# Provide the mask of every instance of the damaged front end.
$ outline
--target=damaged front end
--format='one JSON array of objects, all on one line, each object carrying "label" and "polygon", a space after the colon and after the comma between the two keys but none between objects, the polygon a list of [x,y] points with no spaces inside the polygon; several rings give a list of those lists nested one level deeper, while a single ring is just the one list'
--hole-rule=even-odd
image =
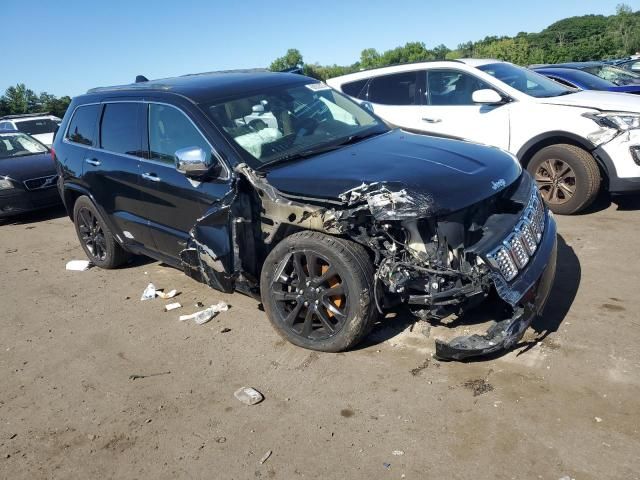
[{"label": "damaged front end", "polygon": [[485,334],[458,337],[449,342],[436,341],[436,356],[446,361],[485,355],[513,347],[520,339],[531,322],[543,310],[555,273],[556,237],[555,222],[546,209],[530,176],[524,171],[512,185],[497,185],[494,195],[451,213],[429,194],[415,191],[400,182],[371,182],[344,192],[335,200],[306,198],[284,194],[268,182],[265,176],[242,164],[235,168],[237,176],[234,191],[201,219],[191,232],[191,240],[183,252],[183,265],[186,272],[215,288],[225,291],[239,290],[257,295],[261,264],[273,245],[290,233],[301,230],[313,230],[348,238],[365,246],[371,254],[375,270],[374,298],[379,312],[405,303],[418,318],[437,322],[453,315],[463,319],[466,313],[494,294],[509,314],[493,325]]}]

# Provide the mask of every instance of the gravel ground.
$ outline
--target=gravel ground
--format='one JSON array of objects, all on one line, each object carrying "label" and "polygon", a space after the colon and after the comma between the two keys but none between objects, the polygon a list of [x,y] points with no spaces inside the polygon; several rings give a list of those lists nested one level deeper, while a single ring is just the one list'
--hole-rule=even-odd
[{"label": "gravel ground", "polygon": [[[640,310],[639,279],[640,197],[628,197],[616,204],[602,198],[589,214],[559,218],[559,271],[546,315],[530,329],[516,351],[490,360],[467,363],[440,363],[432,359],[434,330],[421,323],[412,326],[402,314],[377,328],[357,351],[323,355],[295,347],[280,339],[253,298],[218,293],[184,276],[181,272],[142,257],[122,270],[65,271],[67,260],[84,258],[70,221],[60,209],[0,222],[0,448],[0,477],[13,479],[68,478],[367,479],[560,479],[640,479]],[[178,315],[196,311],[195,302],[209,304],[227,301],[231,308],[203,326],[177,320]],[[159,288],[180,290],[175,300],[139,301],[143,288],[151,281]],[[243,406],[232,394],[243,385],[261,390],[266,400],[255,406]],[[184,308],[164,313],[164,304],[179,301]],[[155,375],[131,380],[130,375]]]}]

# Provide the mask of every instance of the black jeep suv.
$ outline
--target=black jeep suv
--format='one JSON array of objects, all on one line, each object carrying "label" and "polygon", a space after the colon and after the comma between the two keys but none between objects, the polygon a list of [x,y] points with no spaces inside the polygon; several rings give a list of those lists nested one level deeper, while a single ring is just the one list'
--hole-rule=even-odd
[{"label": "black jeep suv", "polygon": [[555,274],[556,228],[531,179],[512,155],[491,147],[389,129],[381,120],[324,84],[300,75],[281,73],[230,73],[194,75],[91,90],[72,101],[54,141],[60,192],[84,250],[93,263],[106,269],[122,265],[130,254],[145,254],[182,269],[189,275],[223,292],[238,291],[261,297],[267,315],[279,333],[296,345],[323,351],[341,351],[354,346],[366,333],[380,312],[404,303],[421,319],[440,319],[455,314],[459,316],[488,299],[502,305],[495,324],[483,335],[471,335],[436,344],[436,355],[449,360],[484,354],[514,346],[534,317],[542,312]]}]

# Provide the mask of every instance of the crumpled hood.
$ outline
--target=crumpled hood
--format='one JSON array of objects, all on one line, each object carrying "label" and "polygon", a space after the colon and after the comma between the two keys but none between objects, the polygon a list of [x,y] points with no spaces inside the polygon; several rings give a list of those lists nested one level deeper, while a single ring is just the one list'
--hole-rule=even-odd
[{"label": "crumpled hood", "polygon": [[347,192],[362,186],[375,183],[387,185],[390,190],[404,189],[432,201],[431,212],[435,214],[456,211],[487,198],[514,182],[521,175],[521,168],[511,155],[497,148],[466,142],[410,133],[399,130],[396,130],[323,154],[274,167],[267,172],[267,181],[282,193],[303,197],[343,201],[350,196]]},{"label": "crumpled hood", "polygon": [[28,155],[11,158],[0,158],[0,177],[7,176],[18,182],[22,182],[28,179],[43,177],[57,174],[55,166],[49,153],[41,153],[43,154]]},{"label": "crumpled hood", "polygon": [[540,103],[573,106],[594,109],[604,111],[640,112],[640,96],[631,95],[624,93],[589,90],[556,97],[536,99]]}]

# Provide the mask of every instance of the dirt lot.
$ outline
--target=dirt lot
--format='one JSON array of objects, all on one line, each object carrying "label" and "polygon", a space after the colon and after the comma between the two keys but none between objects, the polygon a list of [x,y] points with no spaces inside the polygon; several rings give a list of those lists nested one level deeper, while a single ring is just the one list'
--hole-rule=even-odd
[{"label": "dirt lot", "polygon": [[[286,344],[275,333],[255,300],[241,295],[223,295],[189,279],[180,272],[144,258],[119,271],[65,272],[66,261],[84,258],[70,221],[60,209],[0,224],[0,430],[0,478],[173,478],[472,479],[640,479],[640,274],[640,197],[631,197],[618,204],[603,200],[588,215],[558,218],[560,235],[559,270],[547,315],[530,330],[518,350],[495,359],[469,363],[440,363],[432,359],[433,333],[419,323],[410,333],[403,318],[376,329],[359,350],[341,354],[318,354]],[[204,326],[176,321],[179,314],[195,311],[195,302],[213,303],[225,299],[232,308]],[[141,302],[139,297],[149,280],[166,289],[178,288],[184,309],[165,313],[163,299]],[[265,394],[265,401],[249,408],[235,399],[232,392],[248,384]],[[162,374],[131,381],[130,374]],[[262,465],[259,461],[268,450],[273,453]]]}]

